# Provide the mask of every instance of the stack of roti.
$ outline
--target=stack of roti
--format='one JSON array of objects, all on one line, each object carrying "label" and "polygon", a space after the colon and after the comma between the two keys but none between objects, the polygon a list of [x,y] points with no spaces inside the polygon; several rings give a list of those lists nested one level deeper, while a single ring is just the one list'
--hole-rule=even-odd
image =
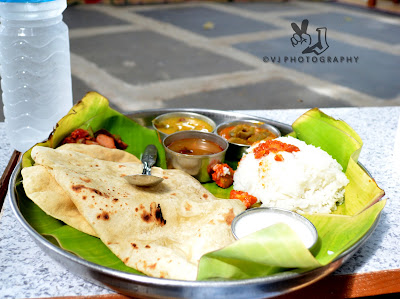
[{"label": "stack of roti", "polygon": [[123,151],[92,145],[68,144],[55,149],[36,146],[31,155],[35,162],[35,166],[24,168],[22,172],[24,189],[28,197],[48,214],[86,233],[99,237],[109,249],[127,265],[151,276],[174,279],[196,280],[199,259],[205,253],[219,249],[233,242],[230,225],[234,217],[246,208],[241,201],[232,199],[217,199],[192,177],[181,170],[164,170],[153,166],[152,174],[164,178],[163,182],[155,187],[147,188],[132,186],[123,177],[127,175],[142,173],[142,164],[137,158]]}]

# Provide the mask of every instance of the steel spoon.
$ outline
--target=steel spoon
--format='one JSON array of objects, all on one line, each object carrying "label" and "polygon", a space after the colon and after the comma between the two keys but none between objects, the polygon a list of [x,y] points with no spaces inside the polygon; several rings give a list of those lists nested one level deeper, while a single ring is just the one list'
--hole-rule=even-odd
[{"label": "steel spoon", "polygon": [[136,186],[145,187],[151,187],[156,185],[162,182],[163,178],[151,175],[151,167],[156,163],[157,157],[157,148],[152,144],[147,146],[142,156],[141,160],[143,164],[143,170],[142,174],[133,175],[129,175],[124,177],[129,183]]}]

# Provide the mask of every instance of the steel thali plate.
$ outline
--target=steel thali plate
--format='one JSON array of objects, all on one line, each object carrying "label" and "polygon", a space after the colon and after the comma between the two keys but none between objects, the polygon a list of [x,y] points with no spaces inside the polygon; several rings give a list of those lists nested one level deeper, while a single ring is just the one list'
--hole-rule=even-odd
[{"label": "steel thali plate", "polygon": [[[268,298],[284,294],[301,288],[311,284],[335,271],[357,251],[373,232],[379,221],[379,215],[369,230],[359,241],[328,265],[312,270],[301,273],[281,273],[269,276],[251,279],[228,281],[187,281],[156,278],[119,271],[90,262],[60,248],[49,241],[32,228],[19,209],[18,200],[15,189],[17,181],[20,176],[21,164],[19,163],[15,169],[10,180],[9,191],[12,209],[18,220],[27,231],[38,246],[52,258],[71,272],[98,285],[107,287],[122,294],[139,298],[261,298]],[[228,121],[239,119],[253,119],[268,123],[278,128],[284,136],[293,130],[290,125],[262,118],[239,113],[204,109],[154,109],[150,110],[141,110],[126,114],[143,126],[152,127],[152,119],[161,114],[170,112],[181,111],[195,112],[203,114],[211,118],[218,124]]]}]

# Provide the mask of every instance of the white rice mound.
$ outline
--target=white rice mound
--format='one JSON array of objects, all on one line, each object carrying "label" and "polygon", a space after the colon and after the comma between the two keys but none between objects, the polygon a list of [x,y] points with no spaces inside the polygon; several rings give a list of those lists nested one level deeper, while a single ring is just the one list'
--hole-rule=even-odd
[{"label": "white rice mound", "polygon": [[[345,187],[349,182],[346,176],[342,171],[341,165],[326,152],[312,145],[308,145],[304,142],[292,137],[282,137],[275,139],[284,143],[296,145],[301,151],[291,153],[284,151],[276,153],[271,153],[259,159],[255,159],[253,151],[260,143],[257,143],[250,147],[247,154],[243,156],[234,175],[234,181],[233,190],[248,192],[262,202],[262,206],[269,207],[274,207],[291,210],[296,212],[309,214],[320,213],[330,213],[337,209],[337,204],[343,203]],[[284,161],[275,161],[275,154],[281,154]]]}]

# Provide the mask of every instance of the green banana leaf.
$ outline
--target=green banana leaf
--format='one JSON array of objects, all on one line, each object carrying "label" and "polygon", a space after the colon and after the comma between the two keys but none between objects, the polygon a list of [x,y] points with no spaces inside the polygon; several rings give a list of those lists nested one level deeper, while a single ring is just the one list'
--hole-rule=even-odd
[{"label": "green banana leaf", "polygon": [[[277,224],[246,237],[221,250],[204,255],[200,260],[198,276],[198,280],[244,279],[264,276],[287,271],[303,271],[328,264],[353,245],[369,230],[385,205],[385,200],[379,201],[384,193],[360,166],[357,162],[362,143],[358,135],[344,122],[335,120],[316,109],[312,109],[300,117],[292,126],[294,131],[291,135],[323,149],[333,156],[343,167],[350,182],[345,191],[345,202],[334,214],[320,215],[304,215],[316,226],[319,236],[318,246],[310,253],[290,228],[285,225]],[[158,146],[160,159],[159,165],[165,168],[165,155],[155,132],[142,127],[109,107],[107,99],[96,93],[89,93],[60,121],[48,141],[41,144],[55,148],[73,129],[90,127],[95,131],[101,128],[109,130],[113,134],[120,135],[123,140],[130,145],[127,150],[139,157],[146,145],[152,142]],[[32,227],[54,244],[86,260],[111,268],[131,273],[141,273],[124,265],[99,239],[82,233],[47,215],[31,201],[26,196],[21,184],[17,184],[16,192],[22,214]],[[227,199],[232,188],[224,189],[220,188],[214,183],[208,183],[203,186],[218,197]],[[28,151],[23,158],[23,167],[30,167],[33,162]]]},{"label": "green banana leaf", "polygon": [[362,143],[361,139],[358,135],[349,125],[342,121],[334,119],[316,108],[310,110],[301,116],[294,122],[292,126],[297,138],[322,149],[328,153],[340,163],[350,182],[346,187],[344,204],[340,205],[334,213],[344,215],[354,215],[360,212],[379,200],[385,193],[378,187],[376,183],[363,169],[357,162],[362,147]]},{"label": "green banana leaf", "polygon": [[[37,144],[39,145],[54,148],[58,146],[62,141],[66,137],[73,131],[78,128],[87,129],[91,128],[95,132],[101,129],[105,129],[111,133],[120,136],[123,141],[128,145],[127,152],[133,154],[139,158],[147,145],[154,144],[158,150],[158,154],[157,165],[166,169],[166,163],[165,152],[156,132],[155,131],[141,126],[124,115],[109,107],[109,103],[107,99],[101,95],[95,92],[90,92],[80,101],[58,122],[54,131],[52,132],[47,141]],[[34,162],[31,158],[31,148],[23,155],[22,162],[23,167],[32,166]]]},{"label": "green banana leaf", "polygon": [[[203,256],[199,262],[198,280],[208,280],[217,278],[238,279],[244,279],[253,278],[255,274],[269,275],[284,271],[287,268],[314,268],[320,266],[307,248],[305,248],[301,240],[289,226],[283,223],[278,223],[249,235],[218,251],[212,252]],[[293,248],[299,248],[294,251]]]},{"label": "green banana leaf", "polygon": [[355,244],[369,231],[387,201],[383,200],[363,212],[354,216],[332,215],[310,215],[306,216],[314,225],[317,229],[319,237],[318,246],[314,257],[311,252],[307,249],[297,235],[285,224],[279,223],[258,231],[243,238],[220,250],[206,254],[201,259],[199,265],[198,280],[231,279],[246,279],[288,271],[299,268],[310,270],[330,263],[346,250]]},{"label": "green banana leaf", "polygon": [[314,108],[305,113],[294,122],[292,126],[297,138],[309,144],[319,147],[330,154],[343,168],[344,173],[347,169],[347,165],[351,157],[357,162],[362,145],[362,140],[358,135],[349,125],[342,121],[334,119],[316,108]]}]

